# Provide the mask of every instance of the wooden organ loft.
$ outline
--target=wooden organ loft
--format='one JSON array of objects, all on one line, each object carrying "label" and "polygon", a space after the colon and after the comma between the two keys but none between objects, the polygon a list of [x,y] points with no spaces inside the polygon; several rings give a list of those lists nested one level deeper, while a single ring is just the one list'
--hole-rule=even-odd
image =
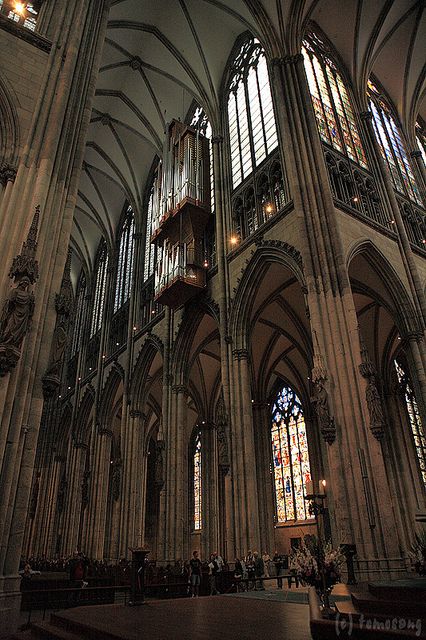
[{"label": "wooden organ loft", "polygon": [[155,288],[154,293],[156,302],[176,309],[206,287],[206,272],[208,265],[204,249],[204,233],[211,214],[210,201],[210,185],[209,144],[207,138],[192,128],[174,119],[169,126],[163,161],[159,169],[154,190],[151,233],[151,242],[156,248]]}]

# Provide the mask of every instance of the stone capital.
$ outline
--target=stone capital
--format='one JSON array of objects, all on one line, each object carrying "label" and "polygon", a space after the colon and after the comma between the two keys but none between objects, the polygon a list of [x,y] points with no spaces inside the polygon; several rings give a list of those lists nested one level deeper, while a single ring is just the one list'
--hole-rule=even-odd
[{"label": "stone capital", "polygon": [[216,144],[218,145],[223,142],[224,138],[222,135],[216,135],[211,138],[211,142],[212,144]]},{"label": "stone capital", "polygon": [[249,358],[249,353],[247,349],[235,349],[232,351],[233,359],[238,361],[243,360],[248,360]]},{"label": "stone capital", "polygon": [[362,121],[372,121],[372,116],[373,118],[371,111],[367,110],[365,110],[359,114]]},{"label": "stone capital", "polygon": [[184,385],[174,385],[172,388],[172,392],[176,394],[181,394],[188,395],[188,388]]},{"label": "stone capital", "polygon": [[16,177],[17,171],[15,168],[8,164],[6,164],[1,167],[0,172],[0,182],[3,186],[7,186],[7,182],[14,182]]}]

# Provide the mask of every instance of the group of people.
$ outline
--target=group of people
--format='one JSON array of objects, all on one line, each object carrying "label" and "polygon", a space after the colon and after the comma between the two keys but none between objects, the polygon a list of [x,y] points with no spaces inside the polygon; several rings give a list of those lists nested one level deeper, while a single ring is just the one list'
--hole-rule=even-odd
[{"label": "group of people", "polygon": [[282,577],[280,577],[284,562],[284,558],[276,550],[272,560],[270,554],[265,550],[261,556],[257,551],[249,550],[244,558],[235,558],[235,567],[234,576],[241,586],[242,589],[248,589],[265,590],[263,579],[277,576],[277,584],[278,588],[282,588]]},{"label": "group of people", "polygon": [[[216,595],[220,593],[218,586],[218,582],[220,579],[220,574],[223,570],[225,566],[224,560],[216,551],[210,554],[208,564],[207,562],[210,595]],[[198,551],[194,550],[192,557],[189,562],[189,580],[191,597],[198,597],[201,583],[203,564],[199,557]]]}]

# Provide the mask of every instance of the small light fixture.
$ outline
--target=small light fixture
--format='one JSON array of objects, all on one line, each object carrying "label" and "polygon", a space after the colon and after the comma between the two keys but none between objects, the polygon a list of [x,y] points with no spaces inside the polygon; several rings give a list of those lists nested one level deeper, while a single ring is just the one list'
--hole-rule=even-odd
[{"label": "small light fixture", "polygon": [[71,388],[71,386],[68,386],[68,390],[72,389]]},{"label": "small light fixture", "polygon": [[80,378],[79,376],[78,381],[81,381],[81,377]]},{"label": "small light fixture", "polygon": [[265,211],[268,213],[272,213],[273,209],[273,207],[271,203],[267,203],[265,206]]},{"label": "small light fixture", "polygon": [[155,310],[152,310],[151,314],[154,315],[155,315]]},{"label": "small light fixture", "polygon": [[116,342],[116,346],[119,346],[119,342]]},{"label": "small light fixture", "polygon": [[392,224],[395,224],[395,222],[396,221],[392,220],[391,219],[390,224],[394,225]]},{"label": "small light fixture", "polygon": [[234,246],[238,243],[238,237],[234,235],[233,236],[232,235],[230,239],[230,243],[233,247]]},{"label": "small light fixture", "polygon": [[133,328],[133,331],[136,331],[137,329],[137,328],[135,325]]},{"label": "small light fixture", "polygon": [[93,368],[89,367],[89,371],[92,371],[92,369]]},{"label": "small light fixture", "polygon": [[62,395],[57,396],[60,398],[58,399],[62,398]]},{"label": "small light fixture", "polygon": [[104,360],[106,357],[105,353],[102,357]]},{"label": "small light fixture", "polygon": [[25,4],[21,2],[16,2],[15,5],[14,11],[18,14],[22,16],[23,16],[26,9]]},{"label": "small light fixture", "polygon": [[359,200],[357,196],[355,196],[354,198],[353,196],[353,201],[355,202],[359,202],[357,201]]},{"label": "small light fixture", "polygon": [[207,260],[204,260],[204,264],[203,262],[205,268],[207,268],[209,265]]}]

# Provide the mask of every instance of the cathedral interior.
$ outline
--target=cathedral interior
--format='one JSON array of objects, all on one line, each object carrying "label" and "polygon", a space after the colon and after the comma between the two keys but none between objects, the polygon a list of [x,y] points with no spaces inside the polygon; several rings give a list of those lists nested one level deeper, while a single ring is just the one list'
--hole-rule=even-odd
[{"label": "cathedral interior", "polygon": [[231,563],[250,549],[286,554],[318,525],[305,496],[318,493],[326,503],[325,529],[333,545],[356,545],[355,568],[359,579],[397,579],[411,572],[410,547],[426,516],[426,123],[425,9],[421,0],[299,0],[41,0],[30,2],[0,1],[0,296],[0,616],[11,616],[20,603],[18,568],[23,557],[68,557],[78,548],[92,559],[119,562],[133,548],[147,548],[158,566],[190,558],[195,548],[203,559],[216,549]]}]

